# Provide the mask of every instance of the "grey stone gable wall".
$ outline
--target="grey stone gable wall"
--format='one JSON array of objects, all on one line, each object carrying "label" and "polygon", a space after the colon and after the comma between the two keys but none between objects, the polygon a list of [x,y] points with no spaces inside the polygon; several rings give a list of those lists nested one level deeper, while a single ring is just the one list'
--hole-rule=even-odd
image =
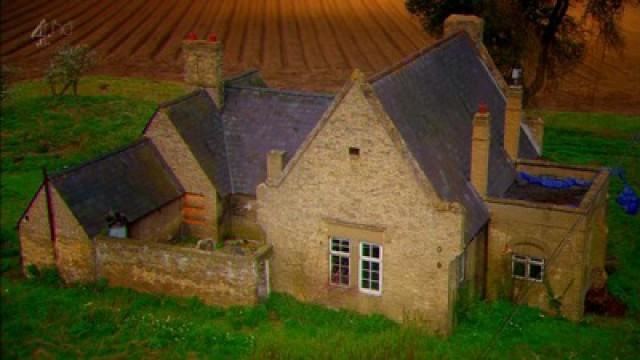
[{"label": "grey stone gable wall", "polygon": [[107,227],[106,218],[110,211],[117,211],[126,215],[129,221],[134,221],[177,198],[183,194],[183,188],[168,167],[151,141],[143,138],[133,144],[119,151],[56,175],[52,176],[50,180],[88,235],[94,236]]},{"label": "grey stone gable wall", "polygon": [[210,96],[203,90],[198,90],[176,101],[160,106],[166,108],[169,118],[174,125],[207,176],[221,196],[229,194],[232,190],[231,180],[229,172],[228,158],[224,136],[224,129],[220,113]]},{"label": "grey stone gable wall", "polygon": [[505,98],[478,53],[471,39],[465,33],[459,33],[417,56],[401,66],[373,79],[372,85],[384,108],[396,125],[422,169],[443,199],[462,203],[467,211],[468,219],[465,231],[468,240],[485,224],[489,217],[487,207],[469,182],[472,126],[473,117],[480,103],[486,103],[492,116],[488,193],[493,196],[501,195],[515,179],[515,170],[503,148]]},{"label": "grey stone gable wall", "polygon": [[327,109],[334,97],[321,94],[294,92],[262,88],[238,87],[227,87],[223,115],[226,143],[228,152],[232,183],[234,193],[249,194],[254,195],[258,184],[266,180],[266,155],[272,149],[287,151],[288,157],[292,156]]}]

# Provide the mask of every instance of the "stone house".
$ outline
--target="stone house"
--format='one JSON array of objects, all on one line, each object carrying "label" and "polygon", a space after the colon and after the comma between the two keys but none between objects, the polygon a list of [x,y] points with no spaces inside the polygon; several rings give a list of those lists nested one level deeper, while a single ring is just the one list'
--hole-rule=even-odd
[{"label": "stone house", "polygon": [[[454,305],[463,293],[494,299],[504,296],[578,321],[583,315],[585,294],[592,285],[602,286],[605,277],[607,172],[600,169],[552,164],[540,160],[544,125],[541,119],[526,119],[522,110],[522,88],[507,85],[482,44],[483,21],[472,16],[453,16],[445,21],[445,38],[369,79],[357,70],[336,96],[268,88],[255,70],[227,80],[222,75],[222,45],[214,40],[184,40],[185,80],[197,89],[189,95],[161,105],[149,121],[138,143],[79,167],[46,177],[18,225],[24,266],[56,266],[66,281],[89,281],[104,276],[113,284],[149,291],[198,296],[213,304],[252,304],[271,290],[288,293],[302,300],[369,313],[380,313],[396,320],[420,320],[439,333],[450,333],[455,320]],[[226,245],[245,239],[257,244],[255,252],[215,257],[217,252],[167,245],[185,237],[204,238]],[[529,180],[543,178],[570,185],[549,189]]]}]

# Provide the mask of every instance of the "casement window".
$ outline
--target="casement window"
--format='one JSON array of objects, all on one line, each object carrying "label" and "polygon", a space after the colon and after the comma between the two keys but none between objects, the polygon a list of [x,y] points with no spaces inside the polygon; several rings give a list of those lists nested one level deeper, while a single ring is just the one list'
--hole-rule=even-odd
[{"label": "casement window", "polygon": [[377,295],[381,294],[382,288],[382,246],[364,242],[360,242],[360,262],[359,285],[361,292],[371,294]]},{"label": "casement window", "polygon": [[350,283],[350,241],[347,239],[332,237],[330,240],[330,283],[333,285],[349,287]]},{"label": "casement window", "polygon": [[513,254],[512,257],[512,276],[515,278],[528,280],[541,282],[543,278],[545,261],[541,258]]}]

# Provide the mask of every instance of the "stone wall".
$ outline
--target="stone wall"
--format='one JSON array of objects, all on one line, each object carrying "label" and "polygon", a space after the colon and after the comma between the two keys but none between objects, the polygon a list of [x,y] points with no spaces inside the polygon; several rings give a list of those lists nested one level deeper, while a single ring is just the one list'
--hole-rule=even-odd
[{"label": "stone wall", "polygon": [[[603,269],[604,260],[606,253],[606,194],[608,190],[608,175],[605,171],[598,174],[594,169],[565,167],[542,163],[537,168],[535,162],[526,162],[525,167],[529,173],[562,176],[570,176],[592,180],[593,184],[578,208],[517,200],[487,198],[492,216],[489,235],[487,278],[487,297],[492,300],[502,296],[514,299],[521,298],[523,303],[540,308],[548,312],[560,314],[572,320],[581,320],[584,310],[584,298],[592,283],[591,275],[594,269]],[[533,256],[545,259],[543,282],[537,282],[512,278],[511,254]],[[518,170],[525,170],[520,165]]]},{"label": "stone wall", "polygon": [[135,239],[165,242],[173,238],[178,232],[182,223],[182,212],[183,200],[180,198],[173,201],[161,208],[156,210],[137,221],[129,225],[129,237]]},{"label": "stone wall", "polygon": [[256,200],[254,196],[238,194],[229,195],[229,209],[226,221],[227,236],[238,238],[256,240],[264,240],[264,233],[261,227],[257,222],[256,204]]},{"label": "stone wall", "polygon": [[188,203],[192,200],[185,200],[185,206],[192,206],[198,208],[199,217],[197,223],[185,224],[186,232],[198,238],[211,238],[216,240],[222,235],[218,228],[218,217],[222,215],[218,205],[219,200],[216,190],[185,142],[165,112],[161,110],[155,114],[144,134],[151,139],[184,188],[185,192],[202,195],[202,199],[196,204]]},{"label": "stone wall", "polygon": [[34,265],[39,268],[51,267],[55,266],[55,260],[53,244],[51,238],[48,215],[46,195],[44,185],[39,188],[26,212],[18,225],[18,233],[20,241],[23,270],[26,270],[29,265]]},{"label": "stone wall", "polygon": [[[274,249],[271,278],[273,290],[291,294],[299,299],[366,313],[377,312],[396,320],[421,319],[431,328],[442,333],[448,332],[451,327],[450,265],[462,248],[462,211],[455,205],[441,202],[409,153],[392,123],[381,111],[372,91],[357,79],[349,90],[344,90],[338,97],[336,107],[323,119],[285,169],[279,181],[258,186],[258,220],[265,230],[267,241]],[[362,240],[383,246],[381,295],[369,295],[360,291],[358,286],[359,246]],[[348,237],[351,241],[350,258],[350,287],[330,286],[330,236]],[[360,149],[357,156],[350,148]]]},{"label": "stone wall", "polygon": [[266,283],[265,279],[259,279],[259,275],[264,276],[265,271],[258,266],[265,266],[265,257],[269,255],[269,247],[263,247],[254,255],[240,255],[217,251],[207,251],[152,242],[127,239],[118,239],[100,236],[96,238],[97,276],[106,278],[111,286],[122,286],[140,291],[187,297],[195,296],[208,304],[223,306],[256,304],[258,300],[259,285]]},{"label": "stone wall", "polygon": [[90,282],[95,280],[94,244],[55,188],[51,185],[52,208],[54,212],[56,233],[55,242],[55,251],[57,258],[57,267],[62,278],[68,283],[77,282]]}]

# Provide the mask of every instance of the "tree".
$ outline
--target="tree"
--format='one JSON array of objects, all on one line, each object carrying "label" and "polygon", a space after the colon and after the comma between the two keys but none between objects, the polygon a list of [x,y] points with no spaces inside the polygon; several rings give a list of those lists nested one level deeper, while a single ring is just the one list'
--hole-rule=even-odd
[{"label": "tree", "polygon": [[[57,96],[61,96],[65,94],[69,88],[72,88],[74,95],[77,95],[77,86],[80,78],[96,64],[97,60],[95,52],[85,45],[74,46],[64,45],[54,54],[48,70],[47,71],[45,77],[51,88],[52,95]],[[58,87],[62,88],[58,91]]]},{"label": "tree", "polygon": [[621,49],[624,44],[618,25],[618,21],[623,12],[625,0],[440,0],[406,0],[407,10],[420,17],[425,30],[433,34],[441,33],[444,20],[450,15],[456,13],[479,15],[485,19],[484,42],[501,70],[506,73],[515,64],[525,62],[524,56],[534,54],[536,58],[533,79],[527,83],[527,96],[532,97],[544,87],[548,79],[562,71],[567,71],[584,59],[587,35],[591,34],[597,36],[608,48]]}]

